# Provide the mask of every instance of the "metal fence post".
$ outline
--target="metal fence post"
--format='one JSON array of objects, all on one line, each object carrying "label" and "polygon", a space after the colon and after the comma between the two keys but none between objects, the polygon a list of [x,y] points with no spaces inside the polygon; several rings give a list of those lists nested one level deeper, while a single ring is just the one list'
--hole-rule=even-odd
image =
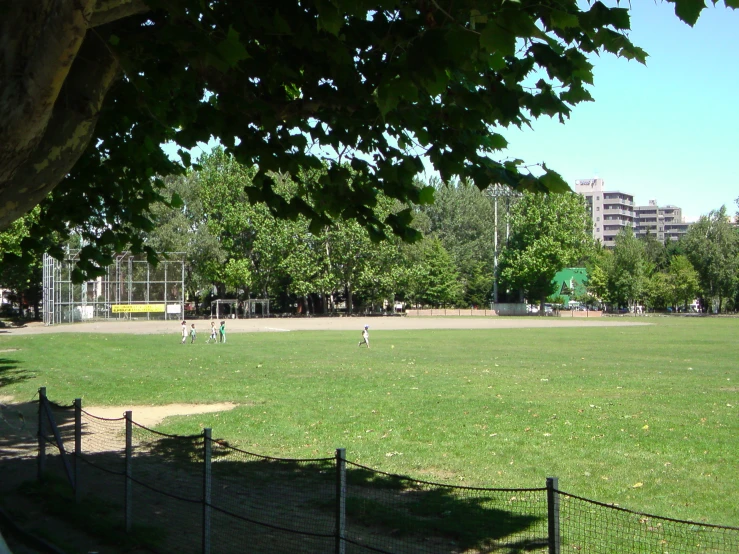
[{"label": "metal fence post", "polygon": [[82,453],[81,440],[82,435],[81,428],[81,420],[82,400],[79,398],[74,399],[75,427],[75,439],[74,472],[74,493],[75,503],[80,504],[80,481],[81,451]]},{"label": "metal fence post", "polygon": [[335,554],[345,554],[345,544],[344,540],[346,527],[346,451],[343,447],[336,450],[336,533]]},{"label": "metal fence post", "polygon": [[133,512],[132,505],[133,488],[132,475],[132,411],[127,411],[124,413],[125,421],[125,489],[124,510],[125,528],[126,533],[131,533]]},{"label": "metal fence post", "polygon": [[46,409],[46,387],[40,387],[38,391],[39,396],[38,419],[38,446],[37,469],[37,476],[39,480],[43,480],[43,476],[46,470],[46,438],[44,410]]},{"label": "metal fence post", "polygon": [[203,430],[204,444],[204,461],[203,496],[203,523],[202,550],[203,554],[210,554],[211,550],[211,502],[212,482],[211,465],[212,443],[212,431],[210,427]]},{"label": "metal fence post", "polygon": [[546,477],[547,501],[548,527],[548,550],[549,554],[560,554],[561,550],[561,544],[559,514],[559,502],[558,481],[558,477]]}]

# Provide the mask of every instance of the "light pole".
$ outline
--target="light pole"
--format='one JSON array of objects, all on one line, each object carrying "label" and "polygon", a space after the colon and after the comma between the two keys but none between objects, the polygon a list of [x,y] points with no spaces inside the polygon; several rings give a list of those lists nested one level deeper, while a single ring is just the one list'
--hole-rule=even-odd
[{"label": "light pole", "polygon": [[506,202],[506,246],[508,243],[510,232],[509,217],[511,198],[520,198],[523,194],[516,191],[505,185],[497,184],[489,185],[485,190],[485,194],[489,197],[493,198],[494,204],[494,263],[493,300],[494,304],[498,304],[498,261],[499,251],[498,228],[498,198],[505,198]]}]

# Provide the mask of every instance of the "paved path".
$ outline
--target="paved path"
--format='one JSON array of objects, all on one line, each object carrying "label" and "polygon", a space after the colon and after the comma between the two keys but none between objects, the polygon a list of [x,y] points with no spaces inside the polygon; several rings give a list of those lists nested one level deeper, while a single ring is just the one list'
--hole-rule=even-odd
[{"label": "paved path", "polygon": [[[226,320],[227,333],[256,332],[314,331],[331,331],[358,330],[368,323],[373,331],[392,330],[447,329],[550,328],[555,327],[610,327],[648,325],[644,318],[626,317],[609,317],[587,318],[522,316],[518,317],[472,317],[401,317],[397,316],[383,317],[372,317],[355,316],[351,317],[263,318]],[[143,334],[179,334],[181,321],[109,320],[100,322],[56,325],[46,327],[38,323],[33,323],[21,328],[1,329],[0,333],[7,335],[19,335],[49,333],[120,333]],[[209,328],[209,320],[198,319],[187,321],[196,323],[200,333],[206,333]]]}]

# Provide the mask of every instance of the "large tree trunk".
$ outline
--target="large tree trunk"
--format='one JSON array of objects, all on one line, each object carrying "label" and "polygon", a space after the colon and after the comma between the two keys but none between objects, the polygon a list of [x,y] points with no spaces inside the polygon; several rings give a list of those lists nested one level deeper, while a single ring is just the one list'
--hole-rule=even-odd
[{"label": "large tree trunk", "polygon": [[353,314],[353,293],[352,288],[350,283],[347,283],[345,291],[346,293],[346,305],[348,314]]},{"label": "large tree trunk", "polygon": [[103,28],[91,33],[91,28],[146,10],[142,0],[24,0],[15,2],[5,2],[0,29],[0,180],[0,230],[4,229],[39,203],[69,172],[86,148],[91,138],[105,97],[120,73],[119,66],[105,41],[107,34]]}]

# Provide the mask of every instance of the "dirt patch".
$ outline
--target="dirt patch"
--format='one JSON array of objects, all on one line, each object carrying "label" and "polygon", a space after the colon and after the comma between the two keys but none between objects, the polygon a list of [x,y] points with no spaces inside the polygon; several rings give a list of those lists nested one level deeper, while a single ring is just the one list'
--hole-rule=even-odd
[{"label": "dirt patch", "polygon": [[[344,317],[270,318],[227,320],[226,326],[228,333],[243,333],[305,331],[328,331],[361,330],[364,325],[369,323],[373,331],[440,329],[498,329],[521,328],[586,327],[615,327],[641,325],[648,325],[648,319],[643,317],[603,318],[545,317],[497,317],[393,317],[348,316]],[[147,321],[111,320],[49,326],[38,324],[6,331],[7,335],[28,335],[50,333],[113,333],[136,334],[170,334],[174,344],[179,343],[181,328],[179,319],[167,321]],[[193,322],[204,333],[210,320],[188,320],[188,324]]]},{"label": "dirt patch", "polygon": [[[42,497],[30,497],[18,489],[21,484],[31,482],[36,476],[36,464],[35,459],[37,450],[36,423],[38,404],[34,402],[17,403],[12,396],[0,395],[0,470],[4,478],[0,481],[0,505],[21,528],[35,536],[44,538],[67,551],[74,552],[107,552],[111,554],[137,554],[144,551],[134,547],[107,543],[76,528],[63,519],[46,511]],[[119,418],[128,410],[132,411],[135,422],[148,427],[154,427],[170,416],[197,414],[225,411],[235,408],[237,404],[226,402],[215,404],[174,404],[158,406],[125,406],[85,407],[85,411],[97,417],[108,418]],[[12,528],[0,522],[0,528],[15,552],[24,553],[35,553],[40,552],[21,535],[11,532]],[[106,480],[102,480],[96,485],[103,489],[107,486]]]},{"label": "dirt patch", "polygon": [[[132,411],[133,420],[140,425],[151,427],[158,425],[166,418],[171,416],[188,415],[228,411],[236,408],[237,404],[229,402],[210,404],[186,404],[182,403],[163,405],[101,406],[85,406],[83,410],[97,417],[111,419],[123,417],[125,411]],[[38,409],[36,403],[15,404],[13,396],[0,395],[0,423],[32,421]]]},{"label": "dirt patch", "polygon": [[189,415],[233,410],[238,405],[230,402],[211,404],[173,404],[157,406],[145,405],[123,407],[119,406],[95,406],[85,407],[85,411],[97,417],[106,418],[118,418],[123,416],[126,411],[132,411],[133,420],[140,425],[151,427],[160,424],[166,417],[184,415]]}]

